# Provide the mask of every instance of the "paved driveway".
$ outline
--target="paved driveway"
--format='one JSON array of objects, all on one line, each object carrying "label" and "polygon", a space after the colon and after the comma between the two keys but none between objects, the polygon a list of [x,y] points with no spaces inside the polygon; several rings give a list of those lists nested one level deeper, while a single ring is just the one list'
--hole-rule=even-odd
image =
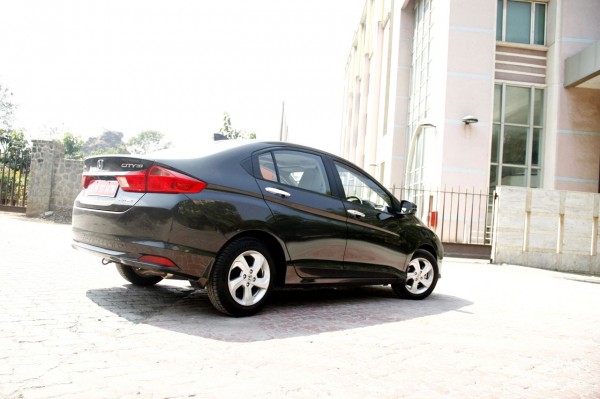
[{"label": "paved driveway", "polygon": [[443,277],[431,298],[418,302],[397,300],[387,288],[278,292],[264,311],[252,318],[237,319],[225,317],[213,310],[206,295],[181,282],[164,282],[151,289],[133,287],[122,280],[112,265],[103,266],[98,258],[70,249],[70,226],[43,222],[0,212],[0,398],[230,398],[600,398],[600,279],[517,267],[451,260],[444,262]]}]

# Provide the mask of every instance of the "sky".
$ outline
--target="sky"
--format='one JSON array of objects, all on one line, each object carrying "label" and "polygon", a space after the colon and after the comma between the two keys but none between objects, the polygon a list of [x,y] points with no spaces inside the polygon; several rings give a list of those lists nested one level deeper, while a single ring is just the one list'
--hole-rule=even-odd
[{"label": "sky", "polygon": [[358,27],[365,0],[163,0],[104,0],[100,1],[58,0],[20,1],[0,0],[0,85],[8,87],[13,94],[12,101],[18,106],[13,124],[14,128],[24,129],[28,138],[60,138],[66,131],[85,137],[98,136],[107,130],[124,132],[126,139],[145,130],[160,131],[176,145],[185,145],[213,135],[222,126],[224,112],[229,113],[234,128],[256,133],[260,140],[278,139],[284,101],[290,141],[337,152],[342,116],[344,75],[354,33]]}]

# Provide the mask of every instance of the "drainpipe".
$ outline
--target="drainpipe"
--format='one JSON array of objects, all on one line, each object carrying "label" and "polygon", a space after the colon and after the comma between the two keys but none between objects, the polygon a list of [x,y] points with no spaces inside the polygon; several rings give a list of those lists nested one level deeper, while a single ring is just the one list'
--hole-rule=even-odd
[{"label": "drainpipe", "polygon": [[428,121],[421,121],[415,128],[411,138],[405,171],[405,187],[411,186],[409,181],[412,164],[413,163],[415,150],[418,139],[424,130],[424,129],[429,127],[436,128],[436,125]]}]

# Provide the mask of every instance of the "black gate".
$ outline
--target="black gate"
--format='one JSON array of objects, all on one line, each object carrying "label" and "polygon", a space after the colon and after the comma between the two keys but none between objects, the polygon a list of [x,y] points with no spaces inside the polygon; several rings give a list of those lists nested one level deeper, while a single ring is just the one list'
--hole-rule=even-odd
[{"label": "black gate", "polygon": [[402,189],[394,189],[395,194],[400,193],[400,198],[407,199],[416,203],[418,207],[417,216],[433,230],[437,233],[444,245],[446,256],[483,259],[490,259],[494,219],[493,221],[494,193],[464,189],[457,189],[444,190],[408,189]]},{"label": "black gate", "polygon": [[0,211],[6,211],[25,212],[27,204],[27,196],[28,180],[31,162],[30,155],[28,150],[16,152],[2,152],[0,149]]}]

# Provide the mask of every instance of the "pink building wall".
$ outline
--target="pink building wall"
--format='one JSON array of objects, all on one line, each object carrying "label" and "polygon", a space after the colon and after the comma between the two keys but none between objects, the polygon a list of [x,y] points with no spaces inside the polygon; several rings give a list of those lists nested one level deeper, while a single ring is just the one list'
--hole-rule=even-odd
[{"label": "pink building wall", "polygon": [[[489,183],[490,155],[494,77],[495,31],[495,14],[496,2],[472,0],[455,0],[450,3],[448,38],[448,58],[446,74],[446,89],[443,128],[443,152],[441,176],[440,182],[442,186],[480,189],[486,191]],[[466,125],[462,122],[463,116],[472,115],[479,119],[478,123]]]},{"label": "pink building wall", "polygon": [[[432,66],[433,85],[430,112],[426,119],[436,127],[428,129],[425,188],[465,188],[486,191],[489,185],[494,89],[495,84],[534,86],[543,89],[545,94],[545,112],[542,151],[542,188],[598,192],[600,175],[600,89],[564,88],[565,60],[600,39],[600,0],[551,0],[547,1],[546,46],[530,46],[496,42],[497,1],[467,0],[434,0],[432,4],[433,35]],[[359,26],[347,73],[347,98],[344,118],[342,155],[362,166],[389,187],[398,187],[404,184],[409,140],[418,122],[410,117],[413,38],[415,30],[415,0],[396,1],[387,18],[388,2],[365,2],[363,21]],[[545,76],[499,74],[496,55],[506,51],[529,52],[533,59],[545,58]],[[384,25],[392,29],[384,34],[390,39],[391,50],[377,54],[375,36],[364,33],[374,31],[373,24]],[[466,125],[461,120],[468,115],[476,116],[478,123]]]},{"label": "pink building wall", "polygon": [[600,155],[600,90],[577,88],[564,88],[564,76],[565,60],[600,39],[600,1],[578,0],[558,2],[561,24],[557,34],[559,42],[559,61],[557,75],[560,79],[558,91],[558,107],[556,129],[556,166],[554,172],[554,188],[560,190],[595,192],[599,191]]}]

